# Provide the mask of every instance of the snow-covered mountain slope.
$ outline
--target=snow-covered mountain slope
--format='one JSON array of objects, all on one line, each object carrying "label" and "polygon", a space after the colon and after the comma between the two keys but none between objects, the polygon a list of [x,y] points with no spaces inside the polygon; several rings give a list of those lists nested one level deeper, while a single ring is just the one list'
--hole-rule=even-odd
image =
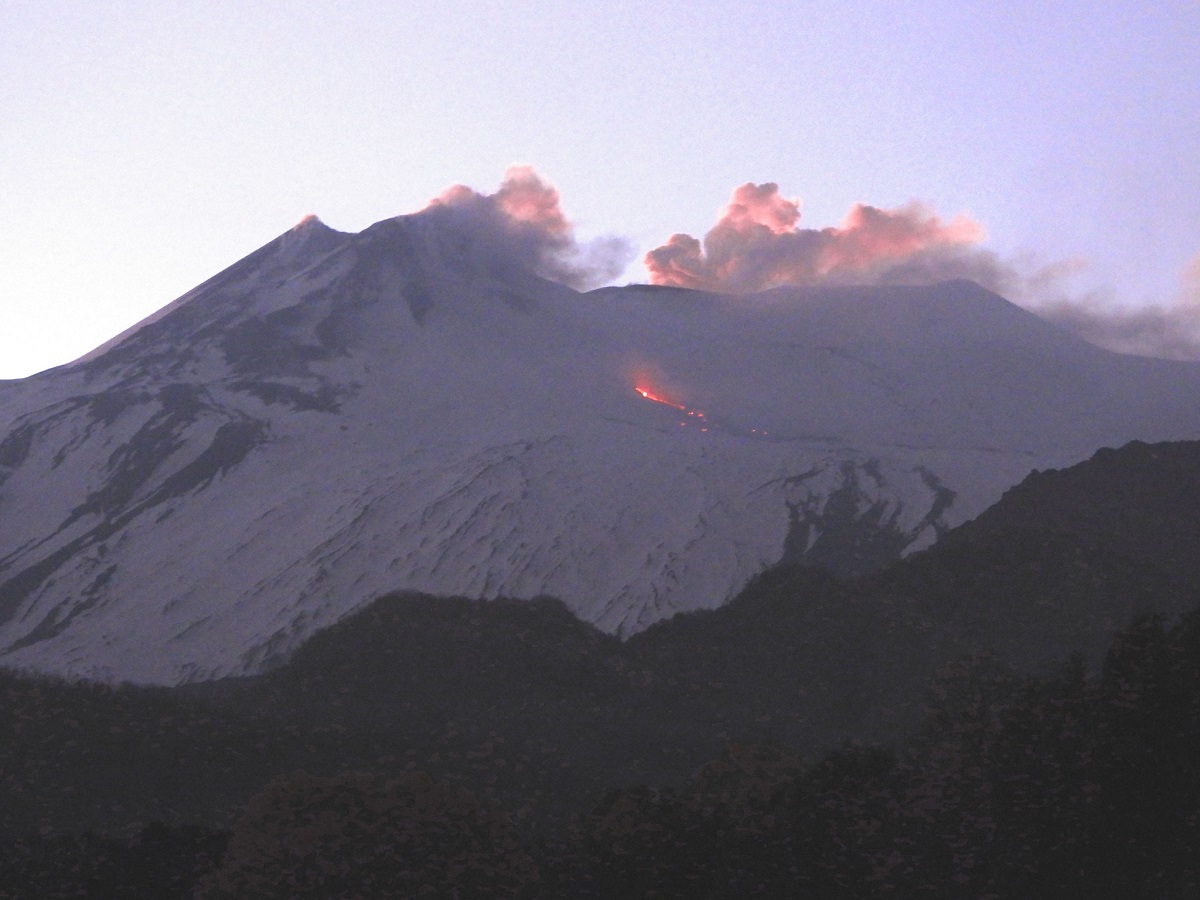
[{"label": "snow-covered mountain slope", "polygon": [[942,530],[978,514],[1032,469],[1073,464],[1106,444],[1200,436],[1200,366],[1120,356],[1093,348],[968,282],[921,288],[781,289],[744,298],[634,285],[582,294],[519,269],[446,207],[343,235],[309,219],[75,364],[0,386],[0,663],[55,672],[164,683],[257,671],[377,594],[400,588],[480,597],[555,595],[603,629],[628,634],[678,611],[717,606],[765,566],[788,558],[854,572],[932,542]]}]

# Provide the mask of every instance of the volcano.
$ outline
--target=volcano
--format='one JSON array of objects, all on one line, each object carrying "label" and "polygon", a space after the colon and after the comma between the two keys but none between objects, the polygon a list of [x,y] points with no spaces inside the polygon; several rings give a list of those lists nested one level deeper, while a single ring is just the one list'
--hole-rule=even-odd
[{"label": "volcano", "polygon": [[856,574],[933,543],[945,530],[977,515],[1033,469],[1072,465],[1104,445],[1200,437],[1200,365],[1123,356],[1097,349],[968,281],[913,287],[782,288],[741,296],[635,285],[582,293],[541,277],[508,257],[452,208],[433,208],[347,235],[312,217],[73,364],[0,385],[0,663],[54,673],[165,684],[261,671],[285,658],[304,639],[392,589],[474,597],[559,597],[583,620],[625,636],[676,613],[719,606],[766,566],[796,560]]}]

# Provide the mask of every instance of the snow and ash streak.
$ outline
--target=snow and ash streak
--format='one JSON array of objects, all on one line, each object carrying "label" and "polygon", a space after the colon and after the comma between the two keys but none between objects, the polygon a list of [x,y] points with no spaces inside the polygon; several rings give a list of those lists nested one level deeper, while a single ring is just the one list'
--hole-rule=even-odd
[{"label": "snow and ash streak", "polygon": [[493,257],[511,260],[555,281],[580,289],[585,289],[609,282],[621,273],[634,255],[633,247],[623,238],[608,237],[581,243],[575,238],[574,228],[561,209],[559,192],[528,166],[513,166],[507,170],[499,190],[492,194],[483,194],[465,185],[455,184],[430,202],[424,213],[453,216],[461,230],[471,233],[479,249],[490,250]]}]

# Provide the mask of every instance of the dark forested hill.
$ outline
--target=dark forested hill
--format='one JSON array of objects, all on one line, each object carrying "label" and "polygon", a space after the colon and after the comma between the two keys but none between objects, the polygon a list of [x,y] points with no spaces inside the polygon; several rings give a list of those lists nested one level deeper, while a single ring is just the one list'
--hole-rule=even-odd
[{"label": "dark forested hill", "polygon": [[[1132,444],[1065,471],[1035,473],[983,516],[947,535],[936,547],[868,577],[845,582],[813,569],[783,568],[766,573],[721,610],[675,617],[623,643],[580,622],[558,600],[480,602],[409,594],[386,597],[309,640],[286,664],[265,675],[171,689],[117,688],[0,673],[0,834],[7,843],[0,878],[99,855],[144,868],[146,840],[158,840],[186,882],[218,856],[245,803],[270,785],[288,810],[343,790],[371,808],[433,795],[458,808],[502,810],[505,823],[487,826],[506,841],[577,840],[553,866],[562,888],[577,896],[634,896],[639,870],[616,858],[595,870],[609,850],[586,841],[645,822],[697,853],[690,866],[719,864],[700,837],[752,826],[763,838],[761,863],[781,879],[797,860],[779,827],[818,828],[811,803],[833,803],[848,818],[842,851],[845,878],[917,887],[921,877],[953,883],[954,867],[938,857],[942,829],[975,829],[965,842],[983,841],[989,815],[1006,836],[985,852],[972,843],[972,860],[1031,853],[1028,836],[1075,828],[1079,846],[1057,844],[1019,863],[1067,885],[1072,864],[1106,873],[1100,857],[1125,858],[1139,885],[1169,883],[1198,836],[1194,773],[1182,749],[1197,729],[1196,618],[1172,625],[1186,609],[1200,607],[1200,569],[1189,549],[1200,543],[1200,444]],[[968,883],[984,893],[1010,859],[968,865]],[[1142,850],[1104,846],[1105,821],[1133,829]],[[932,797],[927,818],[886,805],[889,794]],[[1021,797],[981,801],[1005,779],[1026,779]],[[857,749],[823,757],[849,740],[895,748],[878,756]],[[602,871],[617,879],[607,889],[582,883]],[[531,857],[509,858],[511,872],[533,872]],[[651,854],[678,867],[687,862],[662,846]],[[1135,756],[1146,782],[1120,774]],[[604,788],[646,787],[601,801]],[[248,837],[228,851],[244,865]],[[1060,793],[1039,807],[1038,784]],[[1182,787],[1178,797],[1158,783],[1166,777]],[[1155,841],[1165,842],[1160,859],[1146,856]],[[761,759],[744,747],[776,747]],[[351,770],[369,779],[337,783]],[[889,868],[897,852],[909,870]]]},{"label": "dark forested hill", "polygon": [[1067,541],[1129,560],[1159,572],[1161,576],[1190,586],[1200,586],[1200,553],[1196,553],[1200,527],[1200,441],[1182,441],[1151,444],[1135,441],[1117,449],[1101,449],[1085,463],[1061,470],[1034,472],[979,517],[948,534],[939,547],[939,553],[952,546],[986,545],[1018,531]]}]

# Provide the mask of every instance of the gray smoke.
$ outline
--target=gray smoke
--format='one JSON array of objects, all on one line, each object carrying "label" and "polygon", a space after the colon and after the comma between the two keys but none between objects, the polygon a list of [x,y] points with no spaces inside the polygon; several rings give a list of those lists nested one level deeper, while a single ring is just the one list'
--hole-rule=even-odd
[{"label": "gray smoke", "polygon": [[559,192],[528,166],[514,166],[507,170],[500,187],[494,194],[482,194],[464,185],[455,185],[430,202],[423,214],[450,216],[460,231],[470,236],[476,251],[483,251],[493,259],[502,259],[529,269],[544,277],[583,290],[609,282],[622,272],[635,255],[632,245],[621,237],[607,237],[587,242],[577,241],[572,225],[561,211]]}]

